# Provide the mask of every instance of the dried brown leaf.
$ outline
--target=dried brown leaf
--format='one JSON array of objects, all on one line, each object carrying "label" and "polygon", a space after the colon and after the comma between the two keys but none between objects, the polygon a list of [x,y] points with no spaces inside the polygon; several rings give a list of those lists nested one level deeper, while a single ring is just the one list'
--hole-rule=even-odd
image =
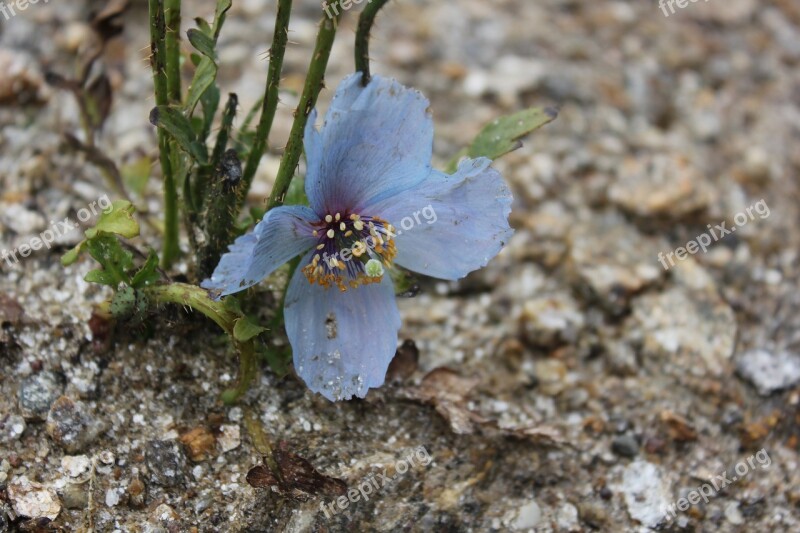
[{"label": "dried brown leaf", "polygon": [[337,496],[344,494],[347,490],[347,486],[343,480],[324,475],[318,471],[304,458],[290,451],[288,443],[281,441],[277,448],[273,450],[272,458],[277,466],[277,472],[273,472],[268,465],[267,461],[250,469],[246,477],[247,483],[256,488],[268,488],[286,498],[303,502],[313,495],[321,494]]}]

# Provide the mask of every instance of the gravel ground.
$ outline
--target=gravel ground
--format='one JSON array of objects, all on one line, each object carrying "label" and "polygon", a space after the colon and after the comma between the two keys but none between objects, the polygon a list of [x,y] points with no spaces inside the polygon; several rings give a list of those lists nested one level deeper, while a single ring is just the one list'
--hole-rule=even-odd
[{"label": "gravel ground", "polygon": [[[715,0],[688,4],[666,17],[655,2],[406,0],[389,4],[379,19],[371,52],[374,70],[421,89],[431,100],[437,129],[435,156],[442,165],[494,117],[529,106],[559,105],[560,116],[495,165],[513,186],[515,237],[490,266],[455,284],[420,279],[420,295],[401,300],[403,344],[389,384],[361,401],[333,404],[310,394],[296,378],[279,379],[266,369],[238,407],[222,407],[217,396],[235,380],[236,361],[226,342],[204,322],[173,308],[105,343],[90,331],[91,308],[110,294],[83,281],[89,261],[63,269],[58,256],[81,237],[77,228],[18,263],[2,263],[0,294],[0,530],[28,527],[68,531],[652,531],[800,531],[800,358],[798,268],[800,206],[795,179],[800,162],[800,4],[793,0]],[[73,99],[43,83],[45,71],[74,72],[74,54],[87,35],[86,6],[80,2],[31,5],[6,21],[0,13],[0,246],[17,248],[65,217],[77,223],[78,212],[107,193],[102,177],[82,157],[63,149],[62,134],[79,129]],[[146,117],[153,104],[147,57],[146,8],[137,3],[125,16],[125,31],[105,53],[116,100],[100,146],[115,160],[125,164],[155,155],[156,140]],[[220,39],[221,90],[237,93],[246,111],[263,91],[274,1],[236,0]],[[320,472],[363,492],[343,510],[337,503],[336,485],[312,497],[252,488],[244,478],[263,453],[256,425],[290,463],[299,455]],[[300,89],[316,30],[318,2],[302,0],[295,6],[284,72],[286,89]],[[254,204],[264,199],[274,176],[298,96],[286,93],[251,196]],[[355,10],[345,15],[327,79],[331,89],[351,70]],[[203,0],[185,7],[187,29],[193,15],[211,17],[214,2]],[[149,183],[148,206],[158,213],[158,179]],[[324,110],[333,91],[320,98]]]}]

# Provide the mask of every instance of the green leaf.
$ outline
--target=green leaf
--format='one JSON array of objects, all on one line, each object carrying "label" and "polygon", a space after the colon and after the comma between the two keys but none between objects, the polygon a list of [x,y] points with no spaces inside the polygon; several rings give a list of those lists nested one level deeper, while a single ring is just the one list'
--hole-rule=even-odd
[{"label": "green leaf", "polygon": [[207,164],[207,151],[204,144],[196,140],[190,121],[181,111],[169,106],[157,106],[151,110],[150,117],[151,124],[161,128],[168,132],[175,140],[183,151],[187,152],[194,160],[201,164]]},{"label": "green leaf", "polygon": [[244,342],[249,340],[267,330],[251,321],[248,317],[243,317],[235,321],[233,332],[233,336],[237,341]]},{"label": "green leaf", "polygon": [[213,37],[215,44],[216,42],[225,20],[226,14],[232,5],[232,0],[218,0],[216,5],[215,14],[215,19],[213,25]]},{"label": "green leaf", "polygon": [[213,30],[209,24],[206,20],[200,17],[196,17],[194,20],[198,27],[200,31],[201,31],[208,36],[211,37],[213,36]]},{"label": "green leaf", "polygon": [[127,272],[133,268],[132,253],[122,248],[116,236],[106,233],[98,233],[94,237],[87,239],[86,246],[91,256],[104,268],[90,272],[87,276],[87,281],[109,285],[115,288],[121,283],[130,284]]},{"label": "green leaf", "polygon": [[555,119],[558,114],[557,110],[550,108],[531,108],[513,114],[504,116],[497,119],[483,128],[466,151],[461,152],[447,165],[447,172],[452,173],[457,169],[458,160],[465,155],[471,158],[485,157],[494,160],[516,149],[521,146],[520,138],[547,124]]},{"label": "green leaf", "polygon": [[140,270],[134,275],[131,281],[131,286],[138,289],[152,284],[156,282],[160,279],[160,274],[157,269],[158,269],[159,259],[155,251],[150,250],[147,260]]},{"label": "green leaf", "polygon": [[217,66],[209,57],[203,57],[197,67],[192,81],[188,91],[186,106],[189,115],[191,115],[204,93],[214,84],[217,72]]},{"label": "green leaf", "polygon": [[202,31],[195,29],[190,29],[187,33],[190,43],[200,52],[205,56],[211,59],[215,59],[215,43],[213,37],[202,32]]},{"label": "green leaf", "polygon": [[75,263],[79,257],[85,245],[85,241],[81,241],[80,243],[70,250],[64,254],[61,258],[61,262],[62,266],[68,266]]},{"label": "green leaf", "polygon": [[212,85],[201,97],[200,101],[203,109],[203,113],[202,126],[200,130],[200,139],[204,140],[208,138],[212,128],[215,115],[218,109],[221,97],[220,90],[216,85]]},{"label": "green leaf", "polygon": [[146,157],[142,157],[135,161],[125,165],[120,168],[120,172],[123,182],[129,190],[131,190],[139,196],[143,195],[151,174],[151,163],[150,159]]},{"label": "green leaf", "polygon": [[101,269],[96,269],[87,273],[83,280],[88,282],[111,286],[112,288],[116,288],[120,282],[116,276],[111,272]]},{"label": "green leaf", "polygon": [[133,217],[135,208],[129,201],[123,200],[113,201],[110,212],[103,212],[100,217],[94,228],[90,228],[84,233],[88,239],[93,239],[100,232],[110,233],[119,235],[125,238],[132,238],[139,235],[139,225]]}]

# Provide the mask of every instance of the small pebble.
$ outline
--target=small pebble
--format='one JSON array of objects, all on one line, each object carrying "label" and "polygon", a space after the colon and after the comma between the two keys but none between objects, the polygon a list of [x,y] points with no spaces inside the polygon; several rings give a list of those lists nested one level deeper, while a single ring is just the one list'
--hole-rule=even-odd
[{"label": "small pebble", "polygon": [[516,518],[513,523],[513,528],[516,530],[526,530],[535,527],[541,521],[541,510],[538,504],[534,501],[530,501],[519,508]]},{"label": "small pebble", "polygon": [[22,475],[7,486],[7,494],[15,513],[22,516],[33,518],[47,518],[55,521],[61,510],[61,505],[58,496],[54,490],[39,483],[31,481],[26,477]]},{"label": "small pebble", "polygon": [[177,441],[171,440],[155,440],[147,442],[145,453],[145,462],[149,473],[150,479],[155,484],[166,487],[173,487],[183,482],[186,465],[186,457],[182,447]]},{"label": "small pebble", "polygon": [[82,402],[75,402],[66,396],[62,396],[53,403],[47,418],[46,429],[53,441],[70,453],[75,453],[86,449],[97,437],[102,429],[102,425],[90,412],[88,406]]},{"label": "small pebble", "polygon": [[18,395],[19,405],[23,415],[26,419],[33,420],[45,420],[52,403],[64,392],[64,382],[55,372],[44,371],[25,378],[21,382]]},{"label": "small pebble", "polygon": [[19,439],[26,429],[26,424],[24,418],[18,415],[10,414],[4,416],[0,414],[0,443],[7,444]]},{"label": "small pebble", "polygon": [[627,435],[622,435],[614,438],[611,445],[611,448],[614,453],[622,457],[630,458],[635,457],[638,453],[639,444],[634,437]]}]

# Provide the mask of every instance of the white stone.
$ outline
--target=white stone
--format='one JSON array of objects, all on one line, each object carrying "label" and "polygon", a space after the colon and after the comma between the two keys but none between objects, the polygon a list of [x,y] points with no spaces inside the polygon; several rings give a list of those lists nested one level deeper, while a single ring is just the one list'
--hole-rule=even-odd
[{"label": "white stone", "polygon": [[61,507],[57,494],[53,489],[31,481],[26,476],[21,476],[8,485],[7,492],[10,501],[15,512],[19,515],[34,518],[46,517],[54,521],[60,513]]},{"label": "white stone", "polygon": [[61,460],[61,466],[65,473],[70,477],[75,478],[79,477],[89,471],[91,467],[91,461],[86,455],[79,455],[77,456],[64,456]]},{"label": "white stone", "polygon": [[220,434],[218,438],[218,444],[223,454],[239,447],[241,443],[241,431],[239,425],[222,425],[220,428]]}]

